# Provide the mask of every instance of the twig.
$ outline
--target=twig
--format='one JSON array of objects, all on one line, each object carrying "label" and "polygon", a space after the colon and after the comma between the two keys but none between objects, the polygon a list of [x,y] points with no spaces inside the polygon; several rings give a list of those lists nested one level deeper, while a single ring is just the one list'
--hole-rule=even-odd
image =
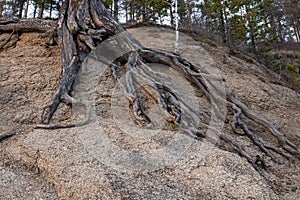
[{"label": "twig", "polygon": [[2,142],[2,141],[15,135],[16,135],[16,130],[14,130],[16,129],[12,130],[8,132],[1,135],[0,136],[0,142]]}]

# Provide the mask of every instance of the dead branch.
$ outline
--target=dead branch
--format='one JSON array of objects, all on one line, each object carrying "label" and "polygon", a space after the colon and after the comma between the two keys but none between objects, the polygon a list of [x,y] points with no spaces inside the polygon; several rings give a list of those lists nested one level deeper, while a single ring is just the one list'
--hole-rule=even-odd
[{"label": "dead branch", "polygon": [[12,130],[8,132],[0,135],[0,142],[2,142],[2,141],[11,137],[15,135],[16,135],[16,130]]}]

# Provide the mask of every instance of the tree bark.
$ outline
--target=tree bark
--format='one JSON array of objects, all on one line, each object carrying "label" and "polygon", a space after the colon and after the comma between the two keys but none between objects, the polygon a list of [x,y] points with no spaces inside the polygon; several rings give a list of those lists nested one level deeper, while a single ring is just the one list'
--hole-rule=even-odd
[{"label": "tree bark", "polygon": [[130,5],[130,20],[133,21],[135,20],[135,14],[134,5],[132,1],[131,1],[129,5]]},{"label": "tree bark", "polygon": [[53,6],[53,1],[51,1],[50,4],[49,10],[49,14],[50,20],[52,18]]},{"label": "tree bark", "polygon": [[21,20],[22,17],[23,9],[25,1],[26,0],[20,0],[19,3],[19,12],[18,16]]},{"label": "tree bark", "polygon": [[[250,37],[251,43],[251,50],[253,54],[254,52],[255,56],[259,55],[257,53],[256,43],[256,39],[255,32],[253,24],[257,23],[255,21],[255,17],[254,17],[250,15],[247,20],[248,20],[248,24]],[[246,10],[246,13],[251,10],[250,6],[245,6]]]},{"label": "tree bark", "polygon": [[114,18],[117,22],[118,20],[119,10],[118,1],[119,0],[114,0]]},{"label": "tree bark", "polygon": [[30,0],[27,0],[26,2],[26,6],[24,14],[24,18],[27,18],[28,16],[29,4]]},{"label": "tree bark", "polygon": [[188,24],[189,28],[191,28],[192,22],[192,14],[191,1],[189,0],[187,0],[187,12],[188,12],[187,16],[188,20]]},{"label": "tree bark", "polygon": [[172,26],[174,26],[174,16],[173,11],[172,0],[168,1],[169,3],[170,18],[171,27]]},{"label": "tree bark", "polygon": [[39,7],[38,18],[41,19],[43,18],[44,9],[45,5],[45,0],[42,0],[40,3]]},{"label": "tree bark", "polygon": [[219,16],[220,20],[220,25],[221,23],[220,28],[221,34],[223,43],[226,44],[227,44],[226,33],[226,24],[224,16],[224,12],[227,12],[223,10],[223,7],[222,9],[221,7]]},{"label": "tree bark", "polygon": [[36,2],[34,6],[33,18],[36,18],[36,16],[38,5]]},{"label": "tree bark", "polygon": [[296,42],[299,43],[300,43],[300,34],[299,27],[297,21],[296,23],[295,21],[293,26],[296,38]]},{"label": "tree bark", "polygon": [[127,1],[124,2],[125,12],[125,18],[127,24],[128,21],[128,5]]},{"label": "tree bark", "polygon": [[4,16],[2,14],[3,10],[3,5],[1,1],[0,4],[0,18]]}]

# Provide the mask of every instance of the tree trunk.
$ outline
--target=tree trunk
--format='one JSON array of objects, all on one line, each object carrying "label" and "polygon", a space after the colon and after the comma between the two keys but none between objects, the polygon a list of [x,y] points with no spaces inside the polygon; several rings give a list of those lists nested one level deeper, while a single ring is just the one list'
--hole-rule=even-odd
[{"label": "tree trunk", "polygon": [[252,54],[253,52],[256,56],[257,54],[256,43],[256,39],[253,28],[250,24],[249,28],[250,26],[250,36],[251,44],[251,48]]},{"label": "tree trunk", "polygon": [[53,1],[50,1],[49,14],[50,20],[52,17],[53,5]]},{"label": "tree trunk", "polygon": [[[256,17],[254,17],[250,15],[251,16],[248,16],[247,20],[249,29],[250,39],[251,50],[255,55],[256,57],[257,55],[256,42],[256,38],[255,34],[254,25],[252,25],[256,23],[255,18]],[[245,6],[246,10],[246,13],[250,13],[248,11],[252,10],[250,6]]]},{"label": "tree trunk", "polygon": [[19,3],[19,12],[18,16],[21,20],[22,17],[23,9],[25,1],[24,0],[20,0]]},{"label": "tree trunk", "polygon": [[111,0],[110,4],[111,2],[110,7],[110,11],[112,17],[114,15],[113,11],[114,7],[114,0]]},{"label": "tree trunk", "polygon": [[224,16],[224,12],[227,12],[222,10],[224,9],[220,9],[219,17],[221,18],[219,18],[220,22],[220,29],[223,43],[226,44],[227,44],[226,33],[226,24]]},{"label": "tree trunk", "polygon": [[36,2],[34,6],[33,18],[36,18],[36,16],[38,5]]},{"label": "tree trunk", "polygon": [[134,21],[135,19],[135,14],[134,5],[132,1],[130,3],[130,11],[131,21]]},{"label": "tree trunk", "polygon": [[[278,155],[281,159],[285,158],[291,161],[299,154],[297,147],[289,140],[269,121],[253,112],[235,96],[231,90],[222,86],[222,79],[211,74],[202,66],[197,66],[174,53],[151,50],[141,45],[117,23],[105,8],[103,2],[98,0],[70,0],[64,2],[58,22],[58,35],[61,48],[62,73],[58,88],[54,94],[50,103],[44,107],[42,122],[37,128],[53,129],[58,128],[65,128],[84,125],[89,122],[92,105],[89,101],[72,97],[74,83],[86,57],[91,53],[100,62],[110,67],[117,84],[120,85],[129,102],[129,107],[131,118],[137,125],[150,128],[156,126],[147,110],[148,104],[140,97],[145,95],[159,105],[162,110],[161,114],[167,123],[173,124],[179,127],[181,132],[197,139],[205,137],[212,142],[219,139],[231,146],[253,166],[256,170],[260,170],[256,159],[258,155],[254,155],[249,152],[229,134],[210,125],[212,119],[216,123],[224,122],[227,116],[222,113],[224,106],[230,109],[231,123],[232,131],[242,137],[249,137],[261,152],[270,158],[270,162],[280,162]],[[182,74],[201,93],[207,98],[211,105],[212,113],[202,113],[181,99],[180,94],[163,82],[157,80],[158,74],[154,72],[151,66],[154,62],[175,70]],[[52,117],[61,102],[84,105],[86,109],[86,115],[83,121],[69,124],[50,124]],[[270,134],[277,140],[278,144],[274,144],[264,141],[254,131],[256,126],[264,127],[264,132]],[[94,90],[93,77],[89,77],[86,81],[87,87],[83,90]],[[99,76],[96,70],[94,73],[88,73],[89,76]]]},{"label": "tree trunk", "polygon": [[174,18],[173,11],[172,0],[171,0],[169,1],[168,1],[170,5],[169,6],[170,16],[170,20],[171,26],[174,26]]},{"label": "tree trunk", "polygon": [[296,38],[296,42],[299,43],[300,43],[300,34],[299,27],[297,21],[296,23],[295,21],[293,26]]},{"label": "tree trunk", "polygon": [[189,0],[187,0],[187,8],[188,16],[187,14],[188,22],[188,27],[191,28],[192,18],[192,14],[191,1]]},{"label": "tree trunk", "polygon": [[44,8],[45,4],[45,0],[42,0],[39,6],[38,18],[41,18],[39,19],[43,18]]},{"label": "tree trunk", "polygon": [[227,15],[228,14],[224,13],[224,18],[226,22],[225,29],[226,39],[227,45],[229,48],[229,53],[230,55],[234,55],[235,53],[235,46],[233,40],[232,41],[231,25],[230,21],[228,21]]},{"label": "tree trunk", "polygon": [[185,0],[177,0],[178,7],[177,11],[177,15],[178,15],[180,20],[180,24],[182,25],[186,23],[186,4]]},{"label": "tree trunk", "polygon": [[119,10],[118,1],[119,0],[114,0],[114,18],[117,22],[118,20]]},{"label": "tree trunk", "polygon": [[4,16],[2,14],[3,12],[3,5],[1,1],[0,4],[0,18]]},{"label": "tree trunk", "polygon": [[283,19],[279,18],[278,21],[278,30],[279,34],[278,32],[279,36],[279,40],[280,42],[284,42],[285,38],[284,40],[283,27],[281,20]]},{"label": "tree trunk", "polygon": [[141,13],[142,18],[142,22],[148,21],[149,19],[147,15],[148,15],[147,6],[147,0],[144,0],[142,8],[142,15]]},{"label": "tree trunk", "polygon": [[125,12],[125,20],[127,24],[128,21],[128,5],[127,1],[124,2]]},{"label": "tree trunk", "polygon": [[30,0],[27,0],[26,2],[26,6],[24,16],[24,18],[27,18],[28,16],[29,4]]}]

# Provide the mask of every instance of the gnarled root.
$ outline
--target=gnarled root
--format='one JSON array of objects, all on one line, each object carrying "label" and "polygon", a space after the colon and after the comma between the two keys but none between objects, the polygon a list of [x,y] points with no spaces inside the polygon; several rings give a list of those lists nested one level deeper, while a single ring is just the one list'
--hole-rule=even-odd
[{"label": "gnarled root", "polygon": [[[139,59],[136,52],[135,55],[134,69],[127,70],[127,73],[131,73],[136,76],[135,80],[144,81],[143,85],[148,85],[149,87],[143,86],[151,97],[155,98],[164,110],[167,121],[181,126],[183,131],[197,138],[206,137],[205,133],[198,128],[201,127],[211,128],[208,123],[207,118],[200,118],[199,113],[190,106],[186,105],[170,88],[155,81],[155,74],[150,74],[151,69],[147,63],[158,63],[167,65],[181,72],[186,78],[197,86],[199,90],[205,94],[211,103],[218,102],[222,102],[229,106],[234,113],[232,120],[232,130],[239,135],[249,137],[252,141],[261,151],[265,155],[271,158],[272,161],[280,163],[281,162],[276,155],[282,156],[292,162],[295,156],[300,156],[297,147],[280,132],[271,122],[249,110],[247,106],[239,101],[235,95],[226,88],[227,94],[225,98],[219,93],[217,88],[212,83],[216,77],[208,76],[207,72],[200,66],[196,66],[181,58],[175,54],[158,52],[147,49],[142,49],[138,51]],[[260,163],[261,166],[263,161],[257,162],[258,155],[251,155],[232,137],[223,133],[219,130],[213,128],[216,135],[221,139],[232,145],[240,155],[244,157],[253,165]],[[277,139],[278,144],[273,145],[266,142],[255,133],[251,128],[249,120],[264,127],[266,132],[270,133]],[[220,120],[224,120],[222,114],[216,111],[216,115]],[[220,104],[216,103],[212,108],[219,109]],[[132,60],[131,55],[127,60]],[[129,83],[125,88],[133,84]],[[138,97],[138,93],[133,96]],[[135,78],[131,77],[131,80]]]}]

